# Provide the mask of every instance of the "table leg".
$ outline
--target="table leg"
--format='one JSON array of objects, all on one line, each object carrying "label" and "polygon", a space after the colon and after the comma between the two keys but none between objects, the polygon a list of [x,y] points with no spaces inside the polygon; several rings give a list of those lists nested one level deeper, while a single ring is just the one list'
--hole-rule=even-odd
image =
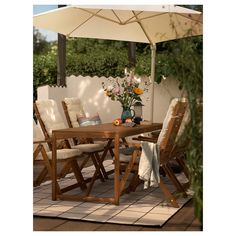
[{"label": "table leg", "polygon": [[57,162],[56,164],[57,156],[57,147],[56,149],[57,145],[56,138],[54,134],[52,134],[52,199],[53,201],[57,200],[57,182],[56,184],[57,180]]},{"label": "table leg", "polygon": [[119,152],[119,148],[120,138],[118,134],[115,137],[115,158],[114,162],[115,166],[114,179],[114,203],[117,205],[119,205],[120,189],[120,169]]}]

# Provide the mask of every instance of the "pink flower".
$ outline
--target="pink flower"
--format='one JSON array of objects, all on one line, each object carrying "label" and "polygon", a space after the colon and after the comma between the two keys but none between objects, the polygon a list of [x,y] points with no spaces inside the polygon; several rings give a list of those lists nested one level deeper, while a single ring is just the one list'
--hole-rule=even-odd
[{"label": "pink flower", "polygon": [[114,93],[112,94],[119,95],[120,93],[120,88],[119,87],[115,87],[112,92]]},{"label": "pink flower", "polygon": [[135,85],[140,83],[140,81],[132,75],[128,78],[129,82],[129,86],[134,86],[132,85],[136,86]]},{"label": "pink flower", "polygon": [[129,82],[129,86],[132,86],[135,82],[134,77],[131,75],[132,76],[128,77]]}]

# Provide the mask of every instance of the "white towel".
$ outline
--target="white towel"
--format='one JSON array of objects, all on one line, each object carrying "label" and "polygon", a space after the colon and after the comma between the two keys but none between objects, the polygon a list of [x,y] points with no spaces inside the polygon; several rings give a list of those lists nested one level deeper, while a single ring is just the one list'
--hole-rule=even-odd
[{"label": "white towel", "polygon": [[159,148],[157,144],[155,143],[146,142],[142,142],[142,151],[139,164],[139,178],[144,181],[144,189],[145,189],[152,186],[153,187],[158,187],[160,182],[159,169],[159,162],[160,164],[159,157]]}]

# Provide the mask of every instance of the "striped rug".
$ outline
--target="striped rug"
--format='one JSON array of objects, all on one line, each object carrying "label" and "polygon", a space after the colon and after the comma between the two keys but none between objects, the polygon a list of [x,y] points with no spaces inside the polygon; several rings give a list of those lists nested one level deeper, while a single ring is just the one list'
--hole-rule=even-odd
[{"label": "striped rug", "polygon": [[[179,210],[193,197],[189,194],[187,198],[178,197],[177,201],[181,207],[179,208],[171,207],[169,203],[165,199],[163,194],[159,188],[150,188],[144,190],[142,185],[139,185],[135,192],[122,195],[120,199],[120,203],[118,206],[107,203],[76,202],[74,201],[51,201],[51,184],[49,181],[39,186],[34,188],[34,197],[33,214],[36,216],[41,216],[66,219],[70,219],[87,221],[134,225],[162,226],[164,224]],[[113,175],[109,175],[109,179],[102,183],[99,179],[95,183],[92,194],[100,197],[104,196],[108,197],[113,195]],[[60,183],[60,185],[66,185],[75,182],[73,176],[67,175]],[[86,177],[92,176],[94,172],[94,166],[83,169],[83,175]],[[114,168],[111,160],[106,160],[104,163],[106,170],[110,170]],[[175,190],[174,186],[164,178],[164,181],[173,193]],[[186,181],[181,173],[178,177],[181,182]],[[73,193],[80,193],[79,189],[75,190],[72,190]]]}]

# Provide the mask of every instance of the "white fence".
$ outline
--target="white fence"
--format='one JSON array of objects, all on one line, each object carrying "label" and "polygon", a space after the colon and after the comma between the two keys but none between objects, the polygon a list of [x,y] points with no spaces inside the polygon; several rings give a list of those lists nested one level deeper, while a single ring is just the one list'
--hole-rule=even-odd
[{"label": "white fence", "polygon": [[[38,88],[37,92],[39,100],[46,99],[54,99],[57,103],[59,108],[64,118],[61,102],[65,97],[79,97],[83,104],[85,112],[88,116],[96,114],[98,112],[101,118],[104,123],[110,122],[119,117],[120,117],[122,110],[120,103],[113,101],[104,94],[102,87],[102,83],[107,81],[107,77],[95,77],[71,76],[66,78],[67,87],[57,87],[43,86]],[[176,80],[172,78],[168,78],[164,80],[159,84],[154,83],[154,109],[153,122],[162,122],[165,116],[171,98],[181,96],[181,92],[178,88],[178,84]],[[149,98],[150,92],[142,94],[142,100],[144,105],[143,110],[143,117],[145,120],[149,120],[150,100]],[[147,79],[142,79],[142,84]]]}]

